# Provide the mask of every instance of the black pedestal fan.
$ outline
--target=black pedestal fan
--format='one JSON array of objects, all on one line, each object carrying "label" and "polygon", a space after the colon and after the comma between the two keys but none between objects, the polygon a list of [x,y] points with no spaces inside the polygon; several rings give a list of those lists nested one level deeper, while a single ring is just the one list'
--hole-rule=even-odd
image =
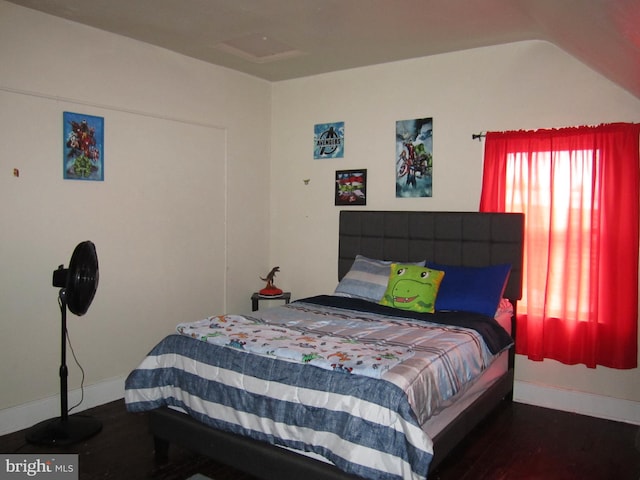
[{"label": "black pedestal fan", "polygon": [[37,424],[27,431],[26,440],[31,443],[43,445],[67,445],[75,443],[97,434],[102,428],[101,422],[91,417],[76,415],[70,416],[68,412],[68,400],[67,381],[68,371],[66,363],[66,341],[67,337],[66,320],[66,314],[67,308],[78,317],[86,313],[94,297],[98,284],[99,275],[97,255],[94,244],[90,241],[84,241],[77,245],[72,255],[68,270],[61,266],[53,272],[53,287],[60,287],[59,296],[59,302],[61,313],[61,355],[60,376],[61,416]]}]

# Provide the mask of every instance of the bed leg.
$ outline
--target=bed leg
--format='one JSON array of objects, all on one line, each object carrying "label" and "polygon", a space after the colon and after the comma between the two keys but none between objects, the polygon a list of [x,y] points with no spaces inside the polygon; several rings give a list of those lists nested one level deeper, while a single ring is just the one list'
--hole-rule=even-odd
[{"label": "bed leg", "polygon": [[509,403],[513,402],[514,392],[514,371],[512,367],[509,372],[509,376],[510,388],[504,398],[508,403]]},{"label": "bed leg", "polygon": [[504,400],[508,403],[512,403],[513,401],[513,395],[514,393],[512,388],[506,395]]},{"label": "bed leg", "polygon": [[169,454],[169,448],[170,442],[157,436],[154,436],[154,449],[156,462],[162,464],[168,462],[169,457],[168,452]]}]

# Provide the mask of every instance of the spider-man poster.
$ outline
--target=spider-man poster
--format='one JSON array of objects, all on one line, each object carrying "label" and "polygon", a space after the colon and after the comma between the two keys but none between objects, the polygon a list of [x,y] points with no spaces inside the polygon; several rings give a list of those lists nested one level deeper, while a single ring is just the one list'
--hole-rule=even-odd
[{"label": "spider-man poster", "polygon": [[104,118],[100,117],[63,111],[63,127],[64,133],[63,146],[63,179],[104,181]]},{"label": "spider-man poster", "polygon": [[432,197],[433,139],[432,141],[433,121],[432,118],[396,121],[396,198],[419,197]]}]

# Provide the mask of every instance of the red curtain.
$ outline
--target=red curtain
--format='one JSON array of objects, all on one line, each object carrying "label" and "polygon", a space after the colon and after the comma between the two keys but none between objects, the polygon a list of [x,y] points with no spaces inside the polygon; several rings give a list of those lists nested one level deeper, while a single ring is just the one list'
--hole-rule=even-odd
[{"label": "red curtain", "polygon": [[598,365],[622,369],[637,368],[638,308],[639,207],[640,124],[611,124],[602,126],[514,132],[490,132],[486,134],[484,166],[480,211],[525,213],[525,241],[524,292],[517,309],[516,352],[533,360],[554,359],[566,364],[583,364],[594,369]]}]

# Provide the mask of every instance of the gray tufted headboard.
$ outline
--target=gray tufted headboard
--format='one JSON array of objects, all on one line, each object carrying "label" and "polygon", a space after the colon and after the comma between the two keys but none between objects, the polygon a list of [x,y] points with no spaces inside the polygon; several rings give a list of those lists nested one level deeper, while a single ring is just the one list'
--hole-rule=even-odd
[{"label": "gray tufted headboard", "polygon": [[466,266],[482,266],[509,263],[513,266],[503,297],[513,300],[520,300],[522,293],[522,275],[524,215],[515,213],[441,212],[401,211],[366,211],[344,210],[340,212],[339,237],[338,274],[340,279],[347,273],[357,254],[379,259],[402,261],[415,261],[426,260],[444,264]]}]

